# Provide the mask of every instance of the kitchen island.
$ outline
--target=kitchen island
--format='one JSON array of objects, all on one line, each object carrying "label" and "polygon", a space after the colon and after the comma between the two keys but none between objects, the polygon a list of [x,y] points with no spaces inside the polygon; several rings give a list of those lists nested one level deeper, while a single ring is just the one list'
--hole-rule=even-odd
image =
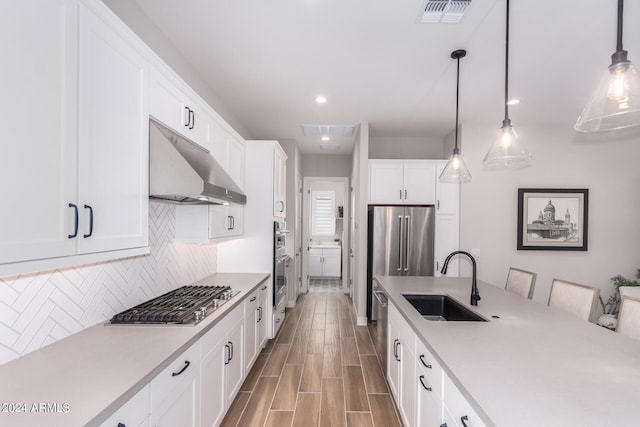
[{"label": "kitchen island", "polygon": [[[241,308],[246,298],[266,281],[270,274],[256,273],[251,274],[219,273],[200,280],[195,285],[225,284],[240,292],[195,326],[185,325],[120,325],[98,324],[15,360],[0,366],[0,426],[70,426],[99,425],[146,386],[182,354],[190,349],[229,314]],[[194,365],[199,367],[199,361],[193,360]]]},{"label": "kitchen island", "polygon": [[[481,299],[476,307],[470,306],[471,278],[400,277],[376,277],[389,300],[441,367],[443,371],[487,426],[521,427],[560,426],[609,426],[638,425],[640,414],[637,395],[640,390],[640,343],[611,331],[480,281],[478,283]],[[402,294],[435,294],[448,295],[487,320],[487,322],[426,321]]]}]

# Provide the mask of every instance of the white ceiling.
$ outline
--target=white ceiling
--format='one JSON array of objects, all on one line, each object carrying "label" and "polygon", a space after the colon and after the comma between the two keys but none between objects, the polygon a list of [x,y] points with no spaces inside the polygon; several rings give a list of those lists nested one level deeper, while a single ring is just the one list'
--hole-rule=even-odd
[{"label": "white ceiling", "polygon": [[[147,16],[161,29],[208,84],[228,110],[234,112],[255,139],[297,139],[303,153],[319,152],[319,137],[304,138],[302,124],[337,125],[369,123],[371,137],[442,137],[453,130],[455,115],[455,61],[449,57],[452,50],[463,48],[469,52],[461,61],[460,122],[494,123],[498,131],[504,115],[504,28],[505,0],[474,0],[459,24],[420,24],[419,19],[427,0],[135,0]],[[610,61],[610,56],[615,50],[617,0],[548,1],[511,0],[510,96],[521,98],[521,104],[509,108],[513,125],[547,123],[572,125]],[[640,26],[630,24],[640,19],[640,1],[626,1],[624,47],[636,65],[640,60]],[[341,149],[330,153],[348,154],[352,151],[353,138],[333,140],[341,144]],[[324,106],[314,103],[316,95],[325,95],[329,100]]]}]

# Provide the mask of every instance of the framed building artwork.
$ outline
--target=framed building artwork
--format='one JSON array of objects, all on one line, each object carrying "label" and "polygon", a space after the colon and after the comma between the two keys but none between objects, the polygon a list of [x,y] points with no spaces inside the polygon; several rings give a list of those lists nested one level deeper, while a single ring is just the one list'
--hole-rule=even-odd
[{"label": "framed building artwork", "polygon": [[588,199],[589,189],[584,189],[527,188],[518,190],[518,215],[517,250],[564,250],[587,251],[588,211]]}]

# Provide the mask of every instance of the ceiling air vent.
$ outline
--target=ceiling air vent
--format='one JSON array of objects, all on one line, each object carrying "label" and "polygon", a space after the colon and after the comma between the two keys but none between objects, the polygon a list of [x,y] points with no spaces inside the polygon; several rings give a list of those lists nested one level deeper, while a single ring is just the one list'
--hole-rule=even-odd
[{"label": "ceiling air vent", "polygon": [[426,5],[424,12],[421,19],[421,23],[437,23],[441,22],[450,23],[457,23],[462,19],[466,10],[470,5],[472,0],[429,0]]},{"label": "ceiling air vent", "polygon": [[305,136],[312,137],[316,136],[318,137],[322,136],[337,137],[352,137],[354,133],[355,125],[302,125],[303,132]]}]

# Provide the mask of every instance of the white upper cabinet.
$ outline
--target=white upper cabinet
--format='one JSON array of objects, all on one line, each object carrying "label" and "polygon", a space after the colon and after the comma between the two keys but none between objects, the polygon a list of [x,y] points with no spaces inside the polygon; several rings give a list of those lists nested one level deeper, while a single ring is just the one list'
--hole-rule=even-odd
[{"label": "white upper cabinet", "polygon": [[[459,226],[460,184],[454,183],[441,183],[437,180],[436,191],[437,198],[436,203],[436,225],[435,246],[434,250],[435,254],[435,276],[440,276],[440,270],[447,255],[454,251],[459,249]],[[457,276],[459,272],[459,260],[455,258],[450,261],[447,272],[448,276]],[[437,168],[438,177],[444,168],[446,160],[438,161]]]},{"label": "white upper cabinet", "polygon": [[78,207],[81,216],[78,240],[79,252],[83,253],[115,250],[128,247],[148,246],[148,108],[149,66],[144,57],[133,47],[125,35],[117,33],[100,17],[81,4],[80,11],[79,87],[79,134]]},{"label": "white upper cabinet", "polygon": [[370,160],[370,189],[369,204],[419,204],[428,205],[435,204],[435,196],[436,164],[430,160]]},{"label": "white upper cabinet", "polygon": [[274,211],[273,213],[274,217],[282,218],[286,218],[286,163],[287,157],[279,144],[276,144],[274,154]]},{"label": "white upper cabinet", "polygon": [[237,185],[242,189],[244,188],[245,158],[245,153],[244,140],[227,125],[225,123],[212,121],[210,141],[208,148],[214,157],[230,176]]},{"label": "white upper cabinet", "polygon": [[148,253],[148,65],[141,50],[144,45],[102,3],[91,0],[62,0],[51,2],[27,0],[3,5],[0,12],[0,42],[4,56],[4,78],[0,84],[3,101],[0,107],[4,120],[12,126],[6,126],[0,178],[5,184],[0,191],[3,199],[11,203],[11,207],[0,212],[0,276]]},{"label": "white upper cabinet", "polygon": [[74,229],[74,209],[67,206],[76,201],[77,141],[77,29],[68,27],[66,23],[78,21],[76,1],[45,2],[33,0],[5,2],[0,7],[0,44],[3,55],[0,113],[4,122],[0,174],[3,207],[0,211],[0,262],[4,263],[69,255],[75,252],[75,241],[68,238]]},{"label": "white upper cabinet", "polygon": [[150,115],[170,128],[203,147],[208,148],[210,134],[211,120],[206,111],[206,107],[193,95],[188,93],[189,89],[184,86],[178,79],[165,76],[159,69],[152,71],[150,94]]}]

